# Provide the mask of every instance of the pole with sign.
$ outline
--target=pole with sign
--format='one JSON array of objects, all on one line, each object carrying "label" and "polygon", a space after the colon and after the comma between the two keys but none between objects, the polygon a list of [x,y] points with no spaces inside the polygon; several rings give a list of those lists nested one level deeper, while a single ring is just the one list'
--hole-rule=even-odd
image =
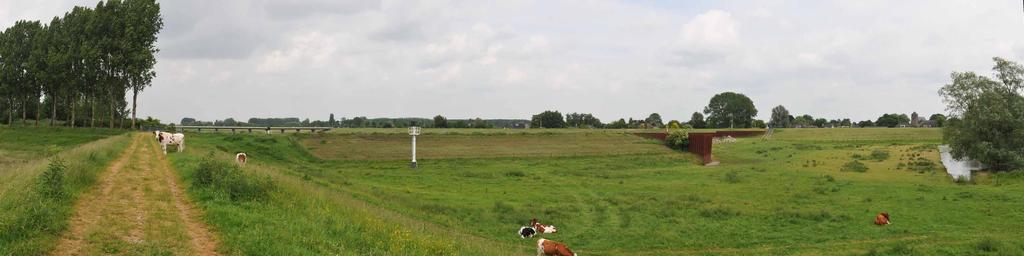
[{"label": "pole with sign", "polygon": [[409,127],[409,133],[412,137],[412,149],[411,151],[412,155],[411,168],[415,169],[416,167],[417,169],[416,154],[416,136],[420,134],[420,127],[414,127]]}]

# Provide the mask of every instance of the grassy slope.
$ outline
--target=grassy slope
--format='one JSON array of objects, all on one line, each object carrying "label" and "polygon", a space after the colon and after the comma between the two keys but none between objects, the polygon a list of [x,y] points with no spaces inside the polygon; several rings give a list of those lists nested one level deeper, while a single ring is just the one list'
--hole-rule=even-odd
[{"label": "grassy slope", "polygon": [[[419,137],[417,141],[418,148],[417,159],[478,158],[559,156],[586,155],[613,155],[662,152],[662,148],[651,146],[652,142],[638,139],[633,134],[597,132],[589,133],[578,132],[574,133],[538,133],[504,134],[494,133],[432,134]],[[380,134],[327,134],[305,135],[302,143],[315,156],[326,159],[367,160],[393,160],[410,159],[409,151],[411,140],[409,135],[392,133]],[[588,143],[588,141],[599,141],[602,143]]]},{"label": "grassy slope", "polygon": [[[738,143],[718,145],[715,153],[722,166],[698,167],[691,156],[673,152],[651,143],[629,144],[643,149],[634,154],[538,156],[493,158],[481,150],[480,155],[488,159],[470,158],[467,150],[454,157],[421,160],[421,168],[411,172],[403,160],[318,160],[289,144],[286,137],[207,135],[189,142],[204,149],[219,148],[225,158],[236,150],[249,153],[258,172],[270,174],[295,188],[286,195],[313,194],[317,198],[340,198],[307,203],[303,196],[292,200],[290,216],[276,209],[240,208],[207,202],[214,224],[236,229],[223,232],[229,236],[238,236],[234,246],[241,248],[273,238],[249,237],[278,225],[294,227],[292,232],[313,233],[306,240],[313,252],[328,252],[320,239],[357,239],[340,235],[320,235],[332,229],[349,230],[345,226],[314,226],[329,220],[318,220],[303,213],[312,209],[331,209],[327,215],[349,216],[351,209],[335,208],[337,204],[354,205],[357,212],[374,214],[379,206],[400,213],[403,227],[435,226],[404,218],[410,217],[453,229],[448,235],[466,233],[482,242],[474,244],[504,252],[531,253],[532,241],[517,238],[513,232],[533,216],[560,227],[560,233],[544,237],[569,243],[576,250],[587,255],[724,253],[728,254],[866,254],[870,253],[965,254],[985,253],[986,248],[995,248],[995,254],[1018,254],[1024,251],[1024,242],[1019,241],[1024,225],[1017,220],[1023,219],[1024,179],[1007,174],[983,178],[975,185],[953,184],[939,167],[910,171],[900,166],[918,158],[939,164],[934,146],[941,140],[937,129],[793,129],[778,132],[772,140],[742,139]],[[869,169],[864,173],[838,171],[856,154],[864,156],[877,149],[891,153],[887,160],[861,160]],[[618,142],[604,131],[595,131],[594,138],[575,142],[580,149]],[[893,214],[895,225],[880,228],[870,224],[875,213],[885,210]],[[527,137],[538,134],[505,133],[479,136],[486,142],[495,136]],[[305,146],[326,147],[318,138],[303,135]],[[586,131],[552,132],[545,136],[585,136]],[[302,244],[282,237],[277,248]],[[363,135],[340,134],[327,136],[391,136],[382,131]],[[431,234],[432,227],[411,234]],[[371,204],[365,207],[348,194]],[[243,225],[250,221],[269,226]],[[355,148],[359,144],[336,144]],[[388,239],[376,245],[386,247]],[[374,222],[360,217],[358,222]],[[405,252],[425,252],[416,248]],[[184,168],[189,158],[181,159]]]},{"label": "grassy slope", "polygon": [[[936,145],[940,140],[938,129],[809,129],[781,131],[771,140],[743,139],[740,143],[716,146],[716,156],[724,164],[716,167],[696,167],[688,157],[669,152],[636,155],[424,160],[419,171],[409,173],[402,162],[354,161],[333,161],[305,166],[299,171],[331,186],[338,185],[368,201],[413,216],[510,244],[526,244],[511,233],[532,216],[559,225],[563,231],[548,238],[566,241],[586,254],[611,255],[637,251],[649,254],[707,252],[752,254],[765,253],[822,253],[827,252],[868,253],[870,248],[882,246],[882,252],[953,253],[974,252],[977,241],[994,240],[1003,251],[1020,252],[1022,223],[1004,221],[1021,219],[1022,185],[1007,179],[1002,185],[955,185],[937,167],[923,173],[895,169],[919,155],[938,165]],[[892,156],[884,161],[863,161],[870,169],[864,173],[840,172],[841,166],[852,160],[852,154],[869,155],[873,149],[887,150]],[[874,213],[889,210],[898,225],[880,229],[870,224]]]},{"label": "grassy slope", "polygon": [[[265,201],[231,201],[204,190],[190,187],[189,193],[205,211],[205,220],[219,231],[224,248],[229,254],[260,255],[318,255],[333,254],[356,255],[378,254],[395,255],[500,255],[509,250],[503,246],[474,237],[449,233],[430,224],[414,220],[367,204],[337,191],[335,187],[320,186],[293,174],[308,163],[318,161],[303,151],[295,149],[301,147],[291,137],[258,135],[193,134],[189,137],[188,148],[184,153],[170,155],[173,165],[190,185],[198,161],[212,152],[215,157],[228,161],[233,158],[235,150],[246,151],[254,160],[243,169],[250,174],[271,176],[278,186]],[[459,245],[455,239],[472,242]]]},{"label": "grassy slope", "polygon": [[[46,253],[53,246],[60,234],[65,228],[72,204],[82,192],[93,186],[99,172],[105,169],[106,165],[122,151],[127,141],[127,136],[112,136],[124,132],[119,130],[91,129],[41,128],[0,128],[0,174],[0,255],[34,255]],[[37,192],[36,180],[50,161],[52,156],[63,159],[67,165],[64,177],[65,197],[55,198],[44,196]]]}]

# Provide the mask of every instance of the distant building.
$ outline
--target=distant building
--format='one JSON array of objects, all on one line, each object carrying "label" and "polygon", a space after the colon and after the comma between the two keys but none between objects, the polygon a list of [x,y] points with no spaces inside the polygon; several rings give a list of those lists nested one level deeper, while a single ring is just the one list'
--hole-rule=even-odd
[{"label": "distant building", "polygon": [[920,122],[918,112],[917,114],[916,111],[912,113],[911,117],[910,126],[913,127],[920,127]]}]

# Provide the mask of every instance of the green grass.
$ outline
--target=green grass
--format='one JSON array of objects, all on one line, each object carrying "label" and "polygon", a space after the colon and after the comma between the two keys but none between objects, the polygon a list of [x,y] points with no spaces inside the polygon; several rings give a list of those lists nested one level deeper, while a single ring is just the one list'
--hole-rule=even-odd
[{"label": "green grass", "polygon": [[[459,134],[437,133],[419,136],[417,140],[418,150],[417,159],[484,158],[565,156],[642,154],[647,153],[664,153],[669,150],[657,142],[644,139],[629,133],[596,130],[592,132],[540,133],[469,133]],[[302,143],[314,156],[324,159],[365,160],[398,160],[410,158],[411,137],[406,134],[386,133],[368,134],[327,134],[301,135]],[[589,143],[594,140],[600,143]]]},{"label": "green grass", "polygon": [[[436,135],[439,143],[452,152],[421,160],[419,169],[409,170],[407,161],[386,155],[348,155],[380,149],[351,149],[364,143],[330,143],[334,137],[359,137],[363,140],[408,140],[408,135],[368,132],[326,135],[322,144],[312,135],[288,136],[205,134],[190,137],[190,154],[172,155],[178,169],[187,175],[200,155],[213,150],[226,159],[237,150],[248,153],[252,160],[246,170],[273,177],[284,191],[273,193],[268,203],[234,203],[213,200],[194,190],[212,223],[227,236],[227,243],[237,251],[303,254],[331,253],[329,242],[359,253],[431,254],[430,247],[460,254],[475,252],[531,254],[534,240],[520,239],[514,231],[534,217],[559,227],[559,233],[542,236],[566,243],[583,255],[762,254],[827,254],[854,255],[877,254],[993,254],[1023,254],[1024,214],[1019,203],[1024,200],[1024,174],[982,174],[969,185],[953,183],[940,167],[936,145],[942,141],[939,129],[780,129],[770,139],[742,138],[736,143],[716,145],[714,154],[721,166],[698,166],[692,156],[652,143],[623,144],[619,136],[607,131],[573,131],[533,134],[449,134],[428,132],[420,140]],[[552,145],[527,145],[534,148],[558,147],[571,142],[575,148],[599,148],[610,144],[643,147],[640,151],[582,154],[494,155],[486,149],[459,151],[457,147],[505,147],[533,136],[549,136]],[[396,225],[363,231],[371,236],[393,230],[407,230],[421,241],[405,250],[391,252],[388,245],[395,241],[384,236],[352,243],[345,232],[358,228],[336,224],[342,220],[359,225],[382,222]],[[480,242],[428,246],[439,231],[446,237],[465,236]],[[853,155],[868,156],[858,162],[870,171],[842,172],[843,165],[853,160]],[[876,213],[891,212],[894,225],[879,227],[871,224]],[[331,149],[339,153],[322,158],[308,152]],[[932,162],[934,169],[907,169],[908,164],[924,166]],[[409,148],[396,145],[392,148],[404,156]],[[303,233],[303,240],[289,239]],[[885,158],[875,151],[889,152]]]},{"label": "green grass", "polygon": [[[189,185],[188,193],[205,212],[204,220],[221,234],[222,250],[233,255],[316,255],[334,254],[357,255],[504,255],[509,251],[506,246],[476,237],[453,233],[436,225],[412,219],[389,210],[367,204],[339,191],[337,187],[311,181],[310,177],[299,172],[307,162],[318,162],[315,158],[300,150],[299,141],[290,136],[204,134],[190,137],[189,149],[182,153],[172,153],[170,157],[175,168]],[[237,150],[245,151],[253,160],[237,174],[231,161]],[[240,177],[213,179],[206,172],[211,170],[216,174],[245,175]],[[254,190],[251,185],[258,182],[268,176],[272,182]],[[233,196],[236,186],[243,187],[238,194],[246,195],[256,193],[260,196]]]},{"label": "green grass", "polygon": [[99,129],[26,128],[0,128],[0,176],[0,255],[40,255],[49,251],[66,227],[73,203],[80,194],[93,186],[99,173],[104,170],[109,162],[117,157],[128,140],[127,136],[112,136],[124,131]]}]

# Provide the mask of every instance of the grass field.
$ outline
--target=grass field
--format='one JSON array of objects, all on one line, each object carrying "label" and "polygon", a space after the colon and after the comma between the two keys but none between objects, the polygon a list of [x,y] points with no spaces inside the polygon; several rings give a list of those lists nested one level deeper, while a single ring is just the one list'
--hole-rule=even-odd
[{"label": "grass field", "polygon": [[[125,131],[100,129],[35,128],[4,128],[0,129],[0,255],[36,255],[48,252],[65,229],[71,212],[71,207],[80,194],[93,186],[99,172],[122,151],[127,141],[127,136],[115,136]],[[53,167],[54,159],[60,159],[61,168]]]},{"label": "grass field", "polygon": [[[249,153],[252,163],[244,169],[276,180],[281,186],[264,202],[226,202],[197,189],[192,191],[209,214],[208,220],[225,235],[230,251],[317,254],[341,252],[399,254],[531,254],[534,240],[522,240],[513,233],[533,217],[559,227],[559,233],[542,237],[565,242],[582,255],[762,254],[849,255],[882,254],[993,254],[1014,255],[1024,253],[1024,222],[1024,180],[1019,173],[980,176],[971,184],[955,183],[944,174],[935,147],[942,140],[938,129],[792,129],[780,131],[771,139],[745,138],[736,143],[716,145],[715,156],[722,165],[707,167],[697,165],[693,157],[621,132],[576,130],[546,133],[426,132],[419,141],[420,155],[425,155],[418,170],[407,169],[408,137],[402,129],[353,132],[341,130],[322,135],[253,135],[199,134],[190,138],[191,152],[170,157],[186,177],[207,151],[227,160],[237,151]],[[879,228],[871,223],[875,214],[884,210],[892,214],[894,225]],[[398,240],[407,246],[393,248]]]}]

